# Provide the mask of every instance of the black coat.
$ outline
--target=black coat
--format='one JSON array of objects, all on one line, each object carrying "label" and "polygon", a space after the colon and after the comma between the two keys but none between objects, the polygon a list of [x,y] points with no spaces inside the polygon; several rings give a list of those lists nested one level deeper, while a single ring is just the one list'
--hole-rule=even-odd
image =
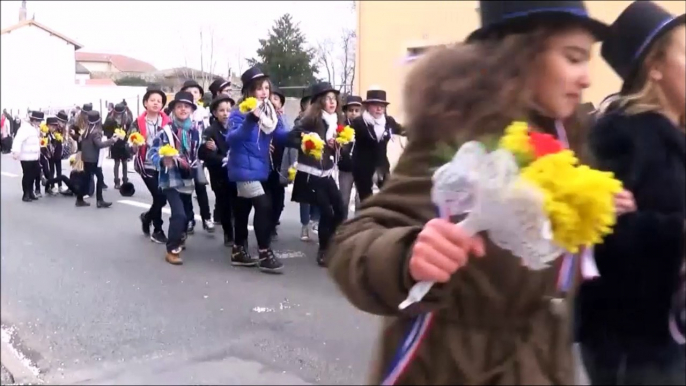
[{"label": "black coat", "polygon": [[[226,137],[228,130],[223,127],[220,122],[215,119],[209,127],[203,131],[203,142],[199,150],[198,155],[199,159],[203,160],[210,174],[210,179],[213,186],[217,183],[222,182],[228,182],[228,176],[226,168],[222,165],[222,161],[228,153],[229,147]],[[216,148],[213,152],[204,143],[209,140],[214,141]]]},{"label": "black coat", "polygon": [[316,168],[321,171],[326,171],[334,168],[335,150],[327,145],[325,145],[323,150],[322,159],[318,160],[311,156],[305,154],[301,149],[301,138],[303,134],[310,133],[317,133],[322,140],[326,140],[326,136],[327,128],[326,124],[322,119],[317,126],[311,121],[301,119],[288,135],[287,147],[294,147],[299,149],[298,158],[298,163]]},{"label": "black coat", "polygon": [[[103,133],[109,140],[113,136],[116,128],[121,127],[128,135],[131,124],[127,117],[124,117],[121,124],[116,122],[116,121],[110,114],[106,119],[102,127],[103,129]],[[111,155],[113,159],[127,159],[131,156],[126,146],[127,142],[127,138],[116,141],[111,148]]]},{"label": "black coat", "polygon": [[369,174],[370,178],[379,168],[387,173],[390,169],[390,164],[387,157],[387,146],[392,134],[403,134],[402,126],[395,121],[392,116],[386,116],[386,129],[381,140],[377,140],[373,125],[370,125],[365,122],[363,116],[359,116],[351,122],[351,126],[355,131],[355,143],[352,152],[352,165],[355,172],[359,172],[365,174]]},{"label": "black coat", "polygon": [[662,344],[671,340],[668,330],[668,317],[671,299],[678,286],[680,268],[684,260],[686,201],[685,165],[686,161],[686,135],[660,114],[650,112],[627,117],[617,110],[599,119],[590,134],[590,146],[600,169],[612,171],[634,195],[638,211],[620,216],[613,234],[606,237],[603,243],[595,247],[595,257],[601,278],[582,283],[578,297],[578,337],[581,342],[596,343],[609,340],[623,343],[648,341]]},{"label": "black coat", "polygon": [[[354,142],[341,147],[340,152],[340,156],[338,162],[338,167],[339,171],[344,172],[352,172],[353,170],[352,152],[354,144]],[[344,125],[351,125],[353,121],[346,119]]]}]

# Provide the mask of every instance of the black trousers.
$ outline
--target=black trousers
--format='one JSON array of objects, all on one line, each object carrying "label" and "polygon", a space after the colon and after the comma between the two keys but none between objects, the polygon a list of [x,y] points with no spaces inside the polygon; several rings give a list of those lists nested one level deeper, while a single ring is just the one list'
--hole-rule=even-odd
[{"label": "black trousers", "polygon": [[41,180],[41,176],[44,176],[47,180],[47,178],[51,178],[49,160],[45,154],[41,154],[38,161],[40,166],[38,175],[36,176],[34,181],[35,183],[35,191],[40,193]]},{"label": "black trousers", "polygon": [[308,184],[311,190],[314,191],[314,202],[319,210],[320,214],[318,234],[319,238],[319,250],[326,250],[330,241],[339,225],[343,222],[345,210],[340,192],[333,177],[321,177],[309,176]]},{"label": "black trousers", "polygon": [[21,161],[22,171],[23,171],[22,180],[22,188],[24,196],[28,196],[34,194],[33,185],[36,178],[40,179],[40,165],[38,160],[33,161]]},{"label": "black trousers", "polygon": [[234,215],[233,210],[234,202],[236,201],[237,193],[236,184],[230,181],[226,178],[211,178],[211,187],[215,195],[215,205],[216,217],[220,222],[225,236],[234,239],[234,232],[233,219]]},{"label": "black trousers", "polygon": [[238,245],[246,245],[248,237],[248,225],[250,213],[254,206],[255,212],[253,222],[254,228],[259,250],[265,250],[270,248],[272,224],[271,223],[271,199],[266,181],[261,183],[266,194],[257,197],[251,198],[236,197],[234,208],[235,230],[235,235],[234,242]]},{"label": "black trousers", "polygon": [[[206,185],[197,183],[195,185],[195,191],[201,218],[204,220],[211,220],[211,214],[209,205],[209,201],[207,193],[207,189]],[[195,219],[188,219],[194,224],[195,224]]]},{"label": "black trousers", "polygon": [[[92,177],[97,177],[96,190],[96,197],[97,201],[103,201],[104,175],[103,177],[102,168],[97,167],[97,162],[84,162],[84,172],[86,172],[88,180],[94,179]],[[89,192],[84,192],[85,194]]]},{"label": "black trousers", "polygon": [[157,171],[147,170],[145,172],[148,176],[141,176],[152,197],[153,201],[149,210],[143,214],[145,221],[153,224],[154,231],[162,231],[163,222],[162,217],[162,209],[167,203],[166,194],[158,188],[158,178],[159,176]]},{"label": "black trousers", "polygon": [[279,173],[272,171],[269,177],[268,182],[268,186],[272,202],[271,220],[273,228],[276,228],[280,220],[281,215],[285,207],[285,188],[280,182]]},{"label": "black trousers", "polygon": [[374,175],[376,172],[377,176],[377,181],[376,185],[381,189],[389,174],[388,172],[374,169],[358,169],[353,171],[354,183],[358,193],[361,202],[373,195]]},{"label": "black trousers", "polygon": [[52,185],[56,183],[60,185],[60,187],[63,182],[67,188],[78,198],[82,199],[83,196],[80,188],[74,185],[68,177],[60,174],[55,177],[48,180],[48,184]]},{"label": "black trousers", "polygon": [[49,176],[47,176],[48,180],[56,180],[52,182],[49,181],[47,187],[52,188],[55,182],[61,187],[63,180],[58,177],[62,175],[62,168],[61,159],[53,158],[49,160]]}]

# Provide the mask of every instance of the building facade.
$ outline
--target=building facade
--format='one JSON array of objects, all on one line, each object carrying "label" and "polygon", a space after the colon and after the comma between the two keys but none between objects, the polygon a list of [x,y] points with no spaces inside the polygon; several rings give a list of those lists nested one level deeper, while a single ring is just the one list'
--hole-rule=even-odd
[{"label": "building facade", "polygon": [[[402,90],[405,76],[410,66],[402,61],[407,56],[432,46],[460,42],[472,31],[479,26],[478,1],[356,1],[358,22],[355,90],[362,96],[371,85],[379,85],[388,92],[390,114],[402,121]],[[594,57],[591,63],[592,87],[585,92],[583,101],[597,104],[606,96],[620,89],[620,80],[599,56],[600,45],[596,45]],[[631,2],[629,1],[587,1],[586,4],[592,16],[610,24]],[[655,1],[674,14],[683,14],[686,10],[686,3],[679,1]]]}]

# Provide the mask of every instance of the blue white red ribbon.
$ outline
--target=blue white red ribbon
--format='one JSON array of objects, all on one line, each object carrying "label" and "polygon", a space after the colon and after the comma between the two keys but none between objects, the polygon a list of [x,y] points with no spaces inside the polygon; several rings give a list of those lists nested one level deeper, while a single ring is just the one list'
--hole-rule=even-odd
[{"label": "blue white red ribbon", "polygon": [[394,357],[381,385],[395,385],[397,381],[405,372],[409,365],[413,360],[418,349],[431,327],[434,317],[434,313],[426,313],[416,317],[413,321]]}]

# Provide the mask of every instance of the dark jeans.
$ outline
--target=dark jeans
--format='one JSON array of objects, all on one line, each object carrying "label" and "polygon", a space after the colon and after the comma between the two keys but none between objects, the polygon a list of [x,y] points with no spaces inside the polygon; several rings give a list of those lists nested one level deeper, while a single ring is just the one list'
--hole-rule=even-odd
[{"label": "dark jeans", "polygon": [[266,182],[262,182],[262,184],[265,194],[258,197],[250,198],[237,197],[234,207],[235,231],[234,243],[238,245],[246,245],[248,237],[248,226],[250,211],[254,206],[255,212],[253,222],[254,228],[259,250],[265,250],[270,248],[272,224],[271,223],[271,200]]},{"label": "dark jeans", "polygon": [[73,185],[68,177],[60,174],[53,178],[52,178],[48,180],[48,184],[52,185],[56,183],[60,185],[60,187],[63,182],[65,184],[67,188],[71,191],[71,194],[78,196],[76,197],[82,199],[82,195],[80,191],[79,192],[79,188]]},{"label": "dark jeans", "polygon": [[211,180],[211,186],[215,196],[216,219],[220,221],[224,234],[234,240],[234,229],[232,221],[234,216],[233,211],[233,206],[237,196],[237,191],[236,184],[228,180],[228,178],[216,178]]},{"label": "dark jeans", "polygon": [[[210,220],[211,218],[208,195],[207,194],[207,186],[202,184],[196,183],[195,186],[195,191],[199,208],[201,218],[204,220]],[[191,221],[195,224],[194,218],[190,218],[189,221]]]},{"label": "dark jeans", "polygon": [[30,196],[33,192],[33,185],[35,180],[40,177],[40,165],[38,160],[34,161],[21,161],[22,171],[23,171],[22,182],[22,188],[24,196]]},{"label": "dark jeans", "polygon": [[54,179],[57,181],[48,183],[48,188],[52,188],[55,182],[56,182],[60,188],[63,180],[58,177],[62,175],[62,168],[61,159],[54,158],[49,160],[49,176],[46,177],[49,179]]},{"label": "dark jeans", "polygon": [[581,356],[590,381],[592,385],[686,385],[686,359],[684,345],[680,346],[675,343],[660,345],[645,343],[623,341],[623,343],[581,344]]},{"label": "dark jeans", "polygon": [[184,236],[187,230],[187,223],[194,217],[192,209],[192,194],[184,194],[180,193],[175,189],[164,189],[163,192],[169,205],[171,212],[167,236],[168,240],[166,246],[167,252],[171,252],[182,244]]},{"label": "dark jeans", "polygon": [[128,175],[127,177],[128,169],[128,163],[126,159],[115,159],[114,162],[115,162],[114,167],[114,178],[115,184],[119,182],[120,181],[119,174],[120,165],[121,165],[122,175],[122,179],[120,180],[124,183],[128,183]]},{"label": "dark jeans", "polygon": [[285,206],[285,187],[281,184],[278,172],[272,171],[269,178],[268,182],[268,186],[270,191],[272,209],[272,213],[271,218],[272,227],[275,228],[280,220],[280,218]]},{"label": "dark jeans", "polygon": [[143,214],[144,220],[149,223],[152,223],[154,231],[161,231],[163,226],[162,213],[162,208],[166,205],[167,201],[166,195],[159,189],[158,180],[158,171],[145,170],[149,177],[143,177],[143,180],[152,197],[153,201],[149,210]]},{"label": "dark jeans", "polygon": [[309,183],[314,193],[314,199],[320,215],[318,232],[319,240],[319,250],[326,250],[329,242],[336,229],[342,223],[344,216],[344,207],[340,192],[333,177],[319,177],[309,176]]},{"label": "dark jeans", "polygon": [[36,176],[34,182],[35,180],[35,191],[40,192],[41,190],[40,185],[41,187],[41,174],[46,178],[51,178],[50,171],[49,161],[46,155],[41,154],[39,161],[39,172]]},{"label": "dark jeans", "polygon": [[97,178],[96,189],[96,197],[97,201],[103,201],[104,175],[103,177],[102,168],[98,167],[96,162],[84,162],[84,171],[87,175],[89,180],[92,180],[94,176]]}]

